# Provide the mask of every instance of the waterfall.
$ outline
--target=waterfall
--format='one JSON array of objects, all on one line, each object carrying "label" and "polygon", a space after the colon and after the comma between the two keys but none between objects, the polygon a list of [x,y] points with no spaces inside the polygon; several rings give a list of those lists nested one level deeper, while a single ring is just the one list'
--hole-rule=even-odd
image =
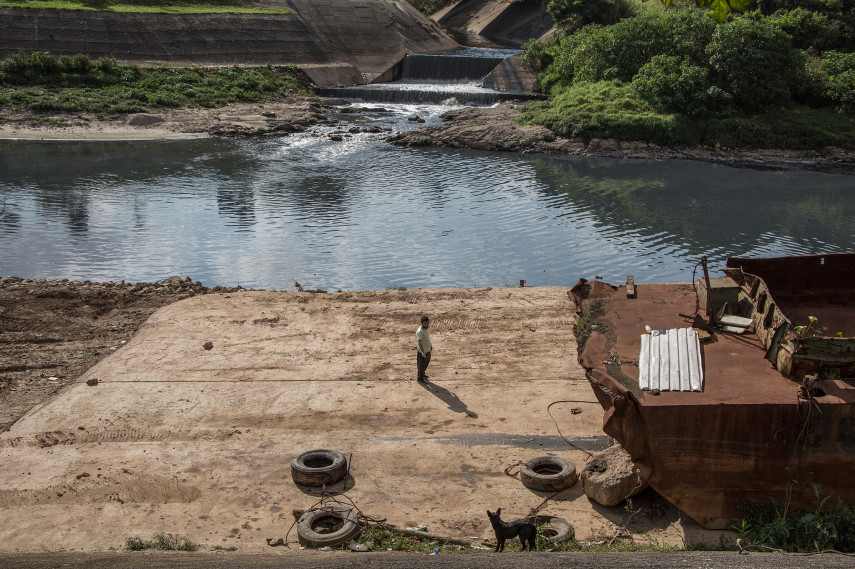
[{"label": "waterfall", "polygon": [[321,96],[355,99],[369,102],[438,104],[442,103],[479,106],[489,106],[501,100],[542,98],[538,94],[522,92],[499,91],[485,87],[485,80],[493,70],[511,56],[518,54],[519,50],[460,48],[450,52],[427,54],[410,54],[401,62],[401,80],[377,84],[317,89]]}]

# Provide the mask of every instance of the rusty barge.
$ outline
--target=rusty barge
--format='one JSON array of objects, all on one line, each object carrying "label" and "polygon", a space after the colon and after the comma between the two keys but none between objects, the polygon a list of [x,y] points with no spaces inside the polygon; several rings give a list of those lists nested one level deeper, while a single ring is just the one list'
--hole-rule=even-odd
[{"label": "rusty barge", "polygon": [[[726,528],[747,502],[766,503],[771,497],[784,507],[815,507],[815,484],[836,502],[855,503],[855,319],[855,253],[761,259],[729,258],[724,277],[683,284],[627,284],[619,286],[581,279],[571,292],[578,311],[579,360],[604,411],[604,431],[627,449],[639,472],[657,492],[707,528]],[[678,376],[686,373],[677,362],[690,361],[696,344],[703,382],[695,385]],[[670,368],[666,330],[688,329],[698,333],[700,340],[671,347]],[[665,343],[646,356],[641,344],[651,345],[659,334]]]}]

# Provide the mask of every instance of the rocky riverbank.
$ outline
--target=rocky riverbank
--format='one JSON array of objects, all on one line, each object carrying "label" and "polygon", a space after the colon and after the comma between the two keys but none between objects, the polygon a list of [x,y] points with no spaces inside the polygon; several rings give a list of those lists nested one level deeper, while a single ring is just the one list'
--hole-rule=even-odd
[{"label": "rocky riverbank", "polygon": [[511,102],[501,104],[491,108],[467,108],[449,112],[443,115],[446,125],[395,134],[387,139],[394,144],[412,146],[434,146],[529,153],[549,153],[584,156],[597,156],[632,159],[692,159],[737,166],[780,168],[798,168],[851,174],[855,172],[855,152],[834,147],[812,150],[757,149],[753,150],[699,147],[693,148],[668,148],[640,141],[623,141],[603,139],[584,140],[580,138],[568,139],[558,137],[545,127],[520,125],[515,120],[523,104]]},{"label": "rocky riverbank", "polygon": [[[519,102],[507,102],[491,107],[468,107],[446,112],[443,125],[390,134],[386,140],[391,144],[411,146],[430,146],[527,153],[543,153],[635,159],[692,159],[737,166],[768,168],[794,168],[851,174],[855,173],[855,152],[833,147],[811,150],[756,149],[748,150],[719,147],[671,148],[639,141],[564,139],[541,126],[522,126],[515,121],[524,103]],[[279,102],[235,104],[216,109],[189,108],[169,109],[154,113],[134,114],[117,120],[83,114],[47,117],[34,121],[32,116],[14,115],[0,110],[0,138],[56,140],[65,139],[166,139],[214,136],[237,137],[280,137],[302,132],[317,125],[342,127],[340,133],[330,133],[331,140],[341,140],[356,130],[360,132],[366,129],[350,126],[350,118],[362,111],[341,99],[294,96]]]}]

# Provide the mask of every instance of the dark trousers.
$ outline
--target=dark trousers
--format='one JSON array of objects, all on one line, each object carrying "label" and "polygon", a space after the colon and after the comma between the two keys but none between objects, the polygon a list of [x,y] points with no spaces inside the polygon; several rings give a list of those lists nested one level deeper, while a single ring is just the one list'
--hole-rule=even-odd
[{"label": "dark trousers", "polygon": [[431,352],[427,352],[425,356],[422,356],[420,352],[417,351],[417,377],[420,381],[425,378],[425,372],[430,362],[431,358]]}]

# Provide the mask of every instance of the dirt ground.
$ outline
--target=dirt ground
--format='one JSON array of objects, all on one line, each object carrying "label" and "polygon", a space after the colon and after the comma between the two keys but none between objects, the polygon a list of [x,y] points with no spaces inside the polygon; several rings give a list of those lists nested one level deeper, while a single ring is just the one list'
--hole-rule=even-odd
[{"label": "dirt ground", "polygon": [[[209,550],[288,551],[297,547],[292,510],[310,508],[320,500],[319,492],[298,488],[290,479],[290,458],[313,448],[332,448],[350,457],[350,476],[328,491],[369,515],[400,527],[426,526],[431,533],[487,543],[493,538],[485,510],[500,507],[509,519],[537,512],[570,520],[580,541],[607,541],[622,533],[635,541],[675,544],[703,540],[717,542],[718,532],[706,532],[649,489],[634,499],[632,516],[622,507],[604,508],[586,498],[579,483],[557,495],[527,490],[512,474],[518,461],[549,453],[572,460],[580,471],[591,453],[606,448],[610,441],[601,431],[602,413],[575,359],[572,305],[564,288],[492,288],[323,293],[211,290],[173,278],[157,284],[38,282],[2,279],[0,290],[3,383],[0,392],[5,432],[0,433],[0,551],[101,551],[122,549],[126,538],[168,532],[184,535]],[[422,311],[432,315],[434,354],[427,385],[415,383],[414,332]],[[267,539],[286,538],[291,547],[269,548]]]}]

